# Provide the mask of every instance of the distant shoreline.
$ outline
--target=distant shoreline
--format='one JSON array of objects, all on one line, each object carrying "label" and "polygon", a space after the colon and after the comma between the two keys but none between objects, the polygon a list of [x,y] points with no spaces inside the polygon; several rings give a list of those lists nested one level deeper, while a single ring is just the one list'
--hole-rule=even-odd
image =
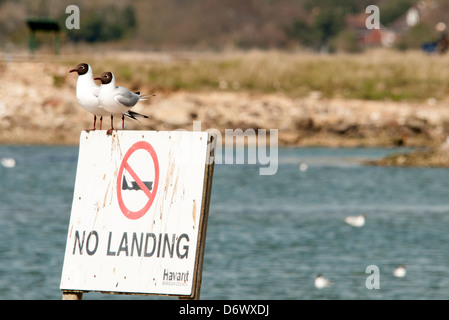
[{"label": "distant shoreline", "polygon": [[[356,55],[319,55],[256,51],[212,54],[152,53],[121,52],[101,58],[95,54],[83,57],[70,55],[17,61],[0,61],[0,143],[28,145],[78,145],[81,130],[92,128],[93,116],[81,109],[75,98],[76,76],[67,71],[82,60],[91,61],[95,74],[107,69],[117,70],[118,84],[155,96],[135,106],[135,111],[150,116],[140,122],[126,121],[126,129],[163,131],[179,129],[191,131],[194,121],[201,121],[201,130],[250,129],[278,129],[279,146],[366,147],[389,147],[406,146],[436,148],[444,142],[449,134],[449,95],[444,93],[446,74],[442,69],[449,70],[449,59],[438,56],[431,57],[420,53],[403,53],[382,50]],[[110,127],[110,119],[103,119],[103,130]],[[413,72],[406,67],[415,65],[420,66]],[[394,94],[390,98],[381,95]],[[115,119],[116,128],[120,119]]]}]

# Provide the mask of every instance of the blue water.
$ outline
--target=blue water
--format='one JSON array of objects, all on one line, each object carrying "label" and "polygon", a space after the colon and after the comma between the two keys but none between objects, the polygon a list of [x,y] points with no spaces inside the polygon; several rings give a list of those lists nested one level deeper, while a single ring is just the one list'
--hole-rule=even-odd
[{"label": "blue water", "polygon": [[[297,148],[293,149],[279,149],[279,165],[276,175],[260,176],[258,165],[215,165],[201,294],[201,299],[447,299],[449,295],[449,169],[413,168],[393,168],[366,166],[360,164],[360,160],[380,158],[398,149],[350,149]],[[16,167],[10,168],[0,167],[0,299],[61,299],[59,285],[73,193],[78,152],[78,147],[16,146],[0,146],[0,158],[11,157],[16,159]],[[368,289],[365,283],[370,274],[365,271],[370,264],[379,267],[379,289]],[[366,213],[367,221],[363,228],[355,228],[343,223],[344,216]],[[85,293],[82,299],[154,299],[154,297],[119,296],[96,293]],[[334,281],[333,286],[319,290],[314,287],[314,279],[318,272]],[[400,264],[407,264],[407,275],[403,278],[392,277],[393,269]],[[299,163],[307,163],[307,170],[301,172]]]}]

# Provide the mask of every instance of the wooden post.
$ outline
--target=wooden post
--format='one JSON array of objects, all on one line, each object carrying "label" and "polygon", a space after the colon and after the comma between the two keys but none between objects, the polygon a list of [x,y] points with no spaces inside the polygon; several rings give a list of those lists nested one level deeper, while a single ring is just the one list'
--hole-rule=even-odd
[{"label": "wooden post", "polygon": [[63,300],[82,300],[83,292],[71,291],[63,291],[62,301]]},{"label": "wooden post", "polygon": [[55,55],[59,55],[60,51],[60,42],[61,44],[60,37],[60,33],[59,31],[55,31],[54,38],[54,47]]},{"label": "wooden post", "polygon": [[33,29],[30,33],[29,38],[29,50],[31,54],[34,54],[36,47],[36,34],[34,30]]}]

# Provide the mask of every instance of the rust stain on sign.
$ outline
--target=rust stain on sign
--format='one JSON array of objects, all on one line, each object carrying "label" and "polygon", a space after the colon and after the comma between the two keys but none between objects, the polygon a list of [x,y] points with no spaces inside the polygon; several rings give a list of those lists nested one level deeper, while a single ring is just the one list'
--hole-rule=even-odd
[{"label": "rust stain on sign", "polygon": [[193,220],[195,223],[196,219],[196,210],[197,210],[196,206],[196,202],[197,201],[193,200],[193,205],[192,214]]}]

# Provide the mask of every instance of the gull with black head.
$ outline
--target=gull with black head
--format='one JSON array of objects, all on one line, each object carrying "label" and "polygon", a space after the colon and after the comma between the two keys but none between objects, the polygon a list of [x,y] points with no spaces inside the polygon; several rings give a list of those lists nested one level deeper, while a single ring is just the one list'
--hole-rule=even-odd
[{"label": "gull with black head", "polygon": [[120,87],[116,85],[115,78],[112,72],[103,72],[100,77],[95,77],[94,80],[100,80],[101,82],[99,96],[99,100],[104,109],[110,113],[111,117],[111,128],[107,132],[108,136],[114,130],[113,123],[113,119],[114,115],[121,115],[122,121],[122,129],[124,129],[124,117],[127,116],[127,117],[135,120],[139,117],[148,118],[147,116],[129,110],[136,105],[141,100],[145,100],[143,96],[141,96],[140,92],[133,92],[124,87]]},{"label": "gull with black head", "polygon": [[103,116],[107,116],[110,115],[110,112],[106,111],[100,104],[98,96],[99,96],[100,88],[95,82],[93,77],[93,73],[92,69],[90,65],[86,63],[80,63],[74,68],[68,72],[77,72],[78,76],[76,88],[76,95],[78,102],[84,110],[88,111],[94,115],[94,121],[92,130],[96,130],[96,124],[97,116],[101,117],[100,118],[100,131],[101,129]]}]

